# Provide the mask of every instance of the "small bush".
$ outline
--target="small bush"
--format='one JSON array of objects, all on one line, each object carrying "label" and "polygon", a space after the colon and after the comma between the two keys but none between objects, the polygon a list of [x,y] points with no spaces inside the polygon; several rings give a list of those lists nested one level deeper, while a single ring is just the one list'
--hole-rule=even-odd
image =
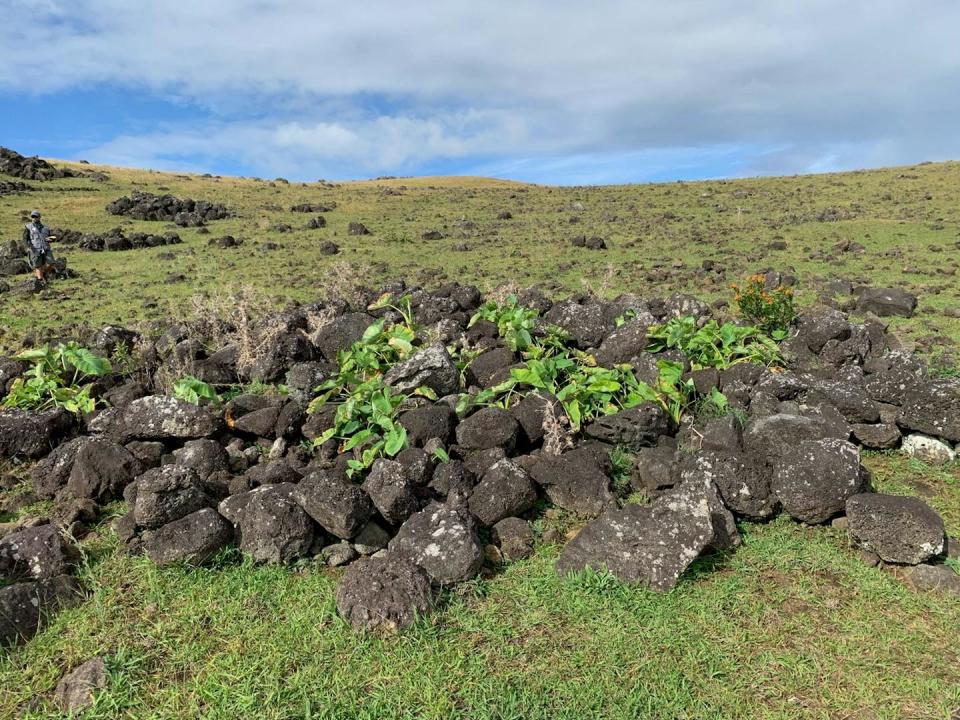
[{"label": "small bush", "polygon": [[730,286],[734,293],[734,302],[743,318],[749,323],[757,327],[777,341],[785,339],[790,325],[796,317],[793,293],[791,289],[781,287],[769,292],[765,288],[764,275],[756,274],[748,278],[746,284],[742,286],[735,284]]}]

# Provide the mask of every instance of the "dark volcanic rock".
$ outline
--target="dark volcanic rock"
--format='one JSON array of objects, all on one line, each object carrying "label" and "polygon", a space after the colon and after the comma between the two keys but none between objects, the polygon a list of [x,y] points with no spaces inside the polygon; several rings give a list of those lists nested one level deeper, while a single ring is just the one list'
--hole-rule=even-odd
[{"label": "dark volcanic rock", "polygon": [[872,449],[888,449],[896,447],[900,443],[901,435],[896,425],[891,423],[881,423],[877,424],[856,424],[851,427],[854,438],[865,448]]},{"label": "dark volcanic rock", "polygon": [[452,408],[444,404],[436,404],[413,409],[401,414],[398,421],[406,430],[409,444],[414,447],[422,447],[427,440],[437,439],[445,443],[451,438],[456,421],[456,414]]},{"label": "dark volcanic rock", "polygon": [[621,509],[611,509],[589,524],[567,545],[557,563],[558,573],[567,574],[589,568],[596,570],[606,569],[623,581],[642,584],[654,590],[665,591],[674,587],[683,571],[714,541],[715,533],[711,499],[706,487],[691,487],[661,499],[649,506],[628,505]]},{"label": "dark volcanic rock", "polygon": [[362,488],[369,496],[376,508],[387,522],[393,525],[399,525],[418,509],[414,485],[408,477],[402,464],[394,460],[378,459],[373,464]]},{"label": "dark volcanic rock", "polygon": [[579,448],[558,456],[542,454],[531,468],[531,474],[538,484],[545,487],[547,495],[553,504],[586,517],[595,517],[616,500],[610,488],[610,480],[607,473],[608,468],[595,453],[586,448]]},{"label": "dark volcanic rock", "polygon": [[820,440],[805,440],[797,442],[783,452],[776,466],[771,484],[771,490],[786,512],[796,520],[813,524],[822,523],[844,510],[847,499],[863,491],[866,483],[860,468],[858,448],[845,440],[829,438]]},{"label": "dark volcanic rock", "polygon": [[307,475],[294,489],[293,498],[319,525],[332,534],[344,539],[348,539],[354,536],[370,518],[373,512],[373,504],[369,496],[358,486],[330,471],[318,470]]},{"label": "dark volcanic rock", "polygon": [[384,375],[384,382],[400,392],[411,392],[420,387],[428,387],[440,397],[457,392],[460,386],[459,373],[444,344],[437,343],[418,351],[405,361],[396,364]]},{"label": "dark volcanic rock", "polygon": [[95,658],[80,665],[60,679],[54,691],[54,699],[58,707],[72,717],[77,713],[93,704],[95,691],[107,687],[109,680],[106,667],[102,658]]},{"label": "dark volcanic rock", "polygon": [[204,508],[179,519],[166,524],[148,536],[145,542],[145,552],[152,561],[160,565],[182,562],[198,565],[208,561],[223,547],[233,539],[233,526],[212,508]]},{"label": "dark volcanic rock", "polygon": [[83,446],[93,441],[90,437],[80,436],[58,446],[31,469],[31,480],[33,491],[40,499],[51,499],[67,484],[77,455]]},{"label": "dark volcanic rock", "polygon": [[463,448],[470,450],[481,450],[493,448],[502,448],[507,452],[511,452],[516,444],[519,428],[519,423],[508,411],[496,407],[485,407],[464,419],[456,428],[457,443]]},{"label": "dark volcanic rock", "polygon": [[916,385],[905,393],[903,405],[897,420],[898,425],[907,429],[942,438],[954,443],[960,442],[960,381],[951,378],[930,380]]},{"label": "dark volcanic rock", "polygon": [[158,528],[209,505],[210,500],[205,493],[199,478],[192,469],[176,465],[167,465],[159,468],[149,470],[138,478],[136,484],[136,498],[133,511],[138,526],[146,528]]},{"label": "dark volcanic rock", "polygon": [[52,449],[69,438],[74,426],[73,416],[63,410],[55,409],[37,412],[16,409],[0,410],[0,457],[31,459],[37,459],[47,454]]},{"label": "dark volcanic rock", "polygon": [[285,564],[308,554],[314,539],[314,525],[307,513],[290,496],[290,488],[276,487],[254,490],[246,504],[239,513],[239,523],[240,549],[258,563]]},{"label": "dark volcanic rock", "polygon": [[850,497],[845,504],[851,537],[862,547],[877,554],[885,562],[916,565],[944,552],[945,532],[943,521],[937,513],[921,500],[911,497],[866,493]]},{"label": "dark volcanic rock", "polygon": [[0,578],[44,580],[67,574],[77,559],[77,552],[62,539],[55,525],[42,525],[16,531],[0,539]]},{"label": "dark volcanic rock", "polygon": [[335,317],[312,334],[311,340],[314,345],[330,363],[337,362],[337,356],[340,351],[349,349],[355,341],[360,340],[366,329],[374,323],[374,318],[364,313],[349,313]]},{"label": "dark volcanic rock", "polygon": [[92,438],[77,451],[66,487],[69,494],[76,498],[89,498],[99,502],[104,502],[118,498],[125,487],[144,471],[143,465],[131,452],[121,445],[102,438]]},{"label": "dark volcanic rock", "polygon": [[389,544],[390,552],[407,557],[425,570],[433,582],[443,585],[448,585],[470,579],[478,573],[483,561],[483,551],[471,522],[455,509],[437,504],[433,504],[410,517],[401,527]]},{"label": "dark volcanic rock", "polygon": [[30,639],[37,631],[42,618],[78,601],[80,597],[80,587],[75,578],[66,575],[62,575],[47,580],[19,583],[0,588],[0,646]]},{"label": "dark volcanic rock", "polygon": [[776,514],[778,507],[778,503],[771,493],[769,470],[764,466],[750,462],[746,456],[707,450],[697,454],[692,465],[681,473],[681,477],[684,482],[701,479],[714,483],[725,506],[738,515],[758,520],[766,519]]},{"label": "dark volcanic rock", "polygon": [[586,349],[599,346],[607,335],[614,329],[613,322],[606,317],[603,306],[598,303],[580,305],[572,301],[563,301],[554,305],[544,316],[544,322],[558,326],[568,333],[573,344],[580,349]]},{"label": "dark volcanic rock", "polygon": [[407,559],[389,554],[378,557],[361,559],[351,565],[341,580],[337,589],[336,600],[339,613],[357,630],[367,630],[392,632],[412,625],[416,618],[428,614],[433,605],[433,595],[429,577],[422,569]]},{"label": "dark volcanic rock", "polygon": [[499,548],[503,556],[509,560],[519,560],[529,557],[533,552],[534,536],[529,524],[525,520],[515,517],[509,517],[499,521],[493,528],[491,538]]},{"label": "dark volcanic rock", "polygon": [[131,402],[122,412],[120,426],[117,431],[124,441],[136,439],[147,440],[171,438],[185,439],[206,437],[217,432],[221,426],[220,420],[204,409],[187,402],[168,396],[149,396]]},{"label": "dark volcanic rock", "polygon": [[504,518],[519,515],[532,508],[537,496],[535,487],[526,471],[507,458],[498,462],[488,469],[474,489],[469,500],[469,510],[484,526],[491,526]]},{"label": "dark volcanic rock", "polygon": [[599,418],[584,428],[584,433],[587,437],[613,445],[623,445],[631,449],[654,446],[660,436],[668,433],[670,429],[670,418],[658,404],[651,402],[644,402],[638,406]]},{"label": "dark volcanic rock", "polygon": [[912,317],[918,303],[916,296],[903,290],[894,288],[865,288],[857,300],[857,309],[863,312],[871,312],[879,316],[889,316],[896,315],[906,317]]}]

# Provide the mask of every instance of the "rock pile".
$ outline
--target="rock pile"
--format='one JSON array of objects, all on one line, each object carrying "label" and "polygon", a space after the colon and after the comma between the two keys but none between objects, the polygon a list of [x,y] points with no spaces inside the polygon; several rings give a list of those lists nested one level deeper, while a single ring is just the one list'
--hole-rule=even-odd
[{"label": "rock pile", "polygon": [[0,173],[28,180],[43,181],[66,177],[75,177],[79,174],[69,169],[57,168],[44,160],[37,157],[26,157],[8,148],[0,147]]},{"label": "rock pile", "polygon": [[[150,381],[112,378],[98,386],[105,407],[76,427],[69,415],[0,411],[0,456],[42,458],[31,473],[35,495],[54,500],[54,514],[83,523],[74,507],[90,516],[98,505],[123,497],[129,510],[113,524],[131,553],[143,553],[159,564],[204,562],[232,542],[258,563],[287,563],[313,555],[331,566],[351,563],[336,595],[339,612],[357,628],[401,628],[432,609],[436,589],[472,579],[490,558],[515,559],[529,555],[535,538],[530,522],[546,501],[583,519],[585,526],[562,552],[556,569],[563,574],[594,567],[656,590],[670,590],[700,554],[739,546],[738,519],[759,521],[782,513],[813,526],[846,514],[852,542],[891,564],[935,563],[946,545],[943,522],[920,500],[873,494],[859,449],[896,446],[920,434],[951,449],[960,439],[960,381],[930,378],[917,358],[891,349],[891,340],[877,321],[856,324],[835,309],[802,314],[783,346],[787,367],[773,369],[744,363],[721,369],[687,370],[700,396],[719,390],[728,398],[730,414],[686,418],[678,425],[660,404],[649,401],[593,421],[574,434],[556,398],[538,392],[515,398],[507,407],[485,406],[457,415],[457,395],[495,386],[521,361],[490,321],[468,322],[483,300],[476,288],[453,284],[431,293],[399,284],[383,289],[408,295],[423,337],[435,338],[389,369],[383,380],[397,393],[426,388],[437,400],[410,393],[396,417],[407,438],[404,448],[350,478],[350,463],[364,447],[346,451],[332,438],[310,453],[305,447],[330,427],[337,407],[328,403],[307,414],[314,388],[337,372],[337,359],[379,318],[397,315],[370,303],[382,293],[369,292],[360,308],[338,301],[301,306],[264,320],[270,339],[245,352],[234,343],[212,353],[178,324],[156,339],[142,338],[149,367],[158,379],[169,362],[211,383],[225,385],[253,381],[284,383],[287,394],[238,395],[218,410],[155,394]],[[574,344],[606,366],[629,362],[639,378],[655,377],[657,356],[647,350],[647,327],[675,316],[708,320],[710,308],[692,297],[550,300],[531,290],[520,301],[539,310],[543,323],[559,325]],[[650,499],[650,504],[628,503],[613,482],[613,450],[635,456],[629,489]],[[447,346],[468,350],[472,361],[461,373]]]},{"label": "rock pile", "polygon": [[208,222],[229,217],[229,212],[224,204],[190,199],[180,199],[168,194],[160,196],[151,193],[136,191],[130,195],[119,198],[109,203],[106,207],[107,212],[113,215],[122,215],[141,220],[158,221],[171,221],[182,227],[202,226]]}]

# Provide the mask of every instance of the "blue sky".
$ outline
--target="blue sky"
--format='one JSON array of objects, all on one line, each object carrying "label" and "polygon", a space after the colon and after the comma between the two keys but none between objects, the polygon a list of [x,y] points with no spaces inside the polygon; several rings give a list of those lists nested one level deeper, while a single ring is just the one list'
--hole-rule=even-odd
[{"label": "blue sky", "polygon": [[199,0],[189,5],[149,0],[0,0],[0,143],[24,153],[140,167],[307,180],[399,175],[478,174],[557,184],[589,184],[813,172],[960,158],[960,42],[960,2],[929,0],[920,6],[886,0],[675,1],[662,2],[523,0],[332,3],[313,0]]}]

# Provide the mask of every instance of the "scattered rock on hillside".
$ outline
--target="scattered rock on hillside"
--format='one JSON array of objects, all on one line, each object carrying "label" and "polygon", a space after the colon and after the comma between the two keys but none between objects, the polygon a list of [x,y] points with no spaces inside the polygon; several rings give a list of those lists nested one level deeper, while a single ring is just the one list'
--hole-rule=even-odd
[{"label": "scattered rock on hillside", "polygon": [[75,578],[65,575],[33,582],[24,582],[0,587],[0,646],[30,639],[36,633],[43,618],[78,601],[80,597],[80,587]]},{"label": "scattered rock on hillside", "polygon": [[871,312],[879,316],[896,316],[911,317],[916,309],[917,303],[916,296],[901,289],[893,288],[864,288],[857,301],[857,309],[863,312]]},{"label": "scattered rock on hillside", "polygon": [[72,715],[81,711],[93,704],[95,692],[108,686],[108,676],[105,664],[102,658],[95,658],[80,665],[60,679],[54,691],[54,699],[58,707],[66,713]]},{"label": "scattered rock on hillside", "polygon": [[941,517],[924,502],[916,498],[872,493],[851,496],[846,502],[846,513],[849,523],[849,531],[853,540],[865,549],[876,553],[885,562],[916,565],[944,552],[945,530]]}]

